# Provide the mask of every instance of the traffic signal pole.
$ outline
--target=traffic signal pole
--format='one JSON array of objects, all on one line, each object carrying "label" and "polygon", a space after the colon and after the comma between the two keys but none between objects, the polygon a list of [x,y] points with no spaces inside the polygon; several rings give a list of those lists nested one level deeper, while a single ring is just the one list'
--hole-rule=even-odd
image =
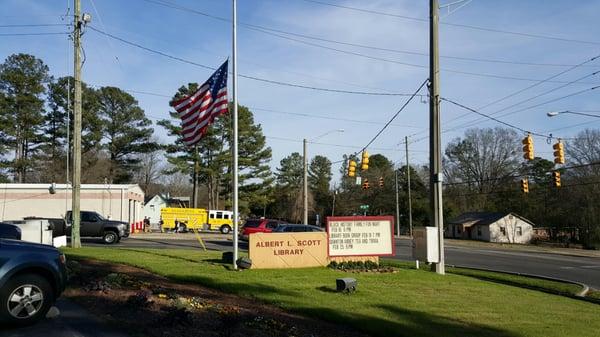
[{"label": "traffic signal pole", "polygon": [[438,239],[439,261],[434,265],[436,273],[441,274],[445,274],[444,247],[443,236],[444,232],[443,221],[442,198],[441,141],[440,105],[439,82],[439,61],[438,38],[439,14],[439,0],[430,0],[430,76],[429,80],[430,84],[430,176],[430,207],[432,224],[438,229]]}]

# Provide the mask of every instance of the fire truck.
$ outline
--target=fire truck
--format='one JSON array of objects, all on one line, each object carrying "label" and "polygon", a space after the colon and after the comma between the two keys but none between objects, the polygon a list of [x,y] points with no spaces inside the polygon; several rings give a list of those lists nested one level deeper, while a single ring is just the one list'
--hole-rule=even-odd
[{"label": "fire truck", "polygon": [[172,208],[168,207],[161,209],[161,231],[166,231],[185,232],[189,230],[206,230],[219,231],[224,234],[230,233],[233,226],[233,212],[222,210],[208,210],[201,208]]}]

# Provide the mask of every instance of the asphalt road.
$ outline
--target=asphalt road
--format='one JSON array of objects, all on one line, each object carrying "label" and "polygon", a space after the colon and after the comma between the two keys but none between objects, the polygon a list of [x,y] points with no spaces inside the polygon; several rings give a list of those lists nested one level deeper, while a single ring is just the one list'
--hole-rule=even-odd
[{"label": "asphalt road", "polygon": [[[447,245],[445,249],[446,255],[446,264],[466,267],[483,268],[501,271],[532,274],[584,283],[593,288],[600,289],[600,259],[591,257],[580,257],[549,253],[508,250],[494,248],[466,247]],[[122,241],[118,246],[136,248],[199,248],[200,246],[194,236],[168,238],[157,238],[131,237]],[[224,251],[231,250],[232,242],[219,235],[205,234],[203,236],[207,249]],[[410,261],[412,260],[410,239],[396,239],[396,259]],[[97,241],[87,240],[83,244],[87,246],[98,246],[109,247]],[[247,242],[240,242],[240,249],[247,250]]]}]

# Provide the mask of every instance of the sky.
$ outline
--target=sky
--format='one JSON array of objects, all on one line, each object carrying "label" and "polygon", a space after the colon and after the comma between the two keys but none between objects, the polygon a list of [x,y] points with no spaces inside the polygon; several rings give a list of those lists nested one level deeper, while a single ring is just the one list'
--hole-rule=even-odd
[{"label": "sky", "polygon": [[[442,6],[449,1],[442,1],[440,36],[440,95],[522,129],[545,135],[567,138],[586,128],[600,126],[600,119],[569,114],[548,118],[546,112],[566,110],[600,114],[599,89],[591,89],[600,84],[600,60],[590,60],[600,54],[599,1],[538,0],[514,1],[473,0],[455,11]],[[304,86],[359,92],[412,94],[428,78],[429,0],[360,1],[356,0],[238,0],[238,74]],[[129,90],[152,121],[169,117],[169,99],[180,86],[192,82],[203,82],[212,74],[211,70],[158,55],[100,34],[91,27],[148,48],[215,69],[231,55],[231,0],[82,0],[82,12],[92,14],[92,21],[82,37],[85,55],[83,81],[98,86],[110,85]],[[273,84],[240,77],[238,87],[239,103],[250,108],[273,150],[272,167],[276,168],[282,158],[293,152],[302,152],[302,138],[309,139],[309,156],[324,155],[334,162],[364,147],[408,100],[407,96],[350,94]],[[50,0],[0,0],[0,60],[14,53],[30,53],[42,59],[55,77],[73,74],[72,43],[66,35],[22,36],[1,34],[67,31],[67,27],[1,27],[6,25],[68,23],[64,16],[74,1]],[[414,164],[427,164],[429,113],[426,99],[419,96],[412,100],[393,122],[368,148],[370,154],[381,153],[399,165],[405,161],[403,138],[409,136],[409,154]],[[441,108],[443,146],[463,134],[468,127],[495,127],[501,124],[444,101]],[[551,159],[551,145],[546,137],[535,137],[536,155]],[[163,144],[173,141],[160,126],[155,126],[155,134]],[[335,163],[333,169],[337,176],[341,163]],[[518,130],[519,138],[526,134]]]}]

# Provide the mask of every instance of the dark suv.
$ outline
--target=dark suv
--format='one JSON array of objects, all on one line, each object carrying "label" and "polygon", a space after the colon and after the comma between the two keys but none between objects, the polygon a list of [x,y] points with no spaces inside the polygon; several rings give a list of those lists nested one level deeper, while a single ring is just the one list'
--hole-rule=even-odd
[{"label": "dark suv", "polygon": [[38,244],[14,240],[0,239],[0,322],[16,325],[28,325],[44,318],[49,309],[64,290],[67,280],[65,256],[52,246]]}]

